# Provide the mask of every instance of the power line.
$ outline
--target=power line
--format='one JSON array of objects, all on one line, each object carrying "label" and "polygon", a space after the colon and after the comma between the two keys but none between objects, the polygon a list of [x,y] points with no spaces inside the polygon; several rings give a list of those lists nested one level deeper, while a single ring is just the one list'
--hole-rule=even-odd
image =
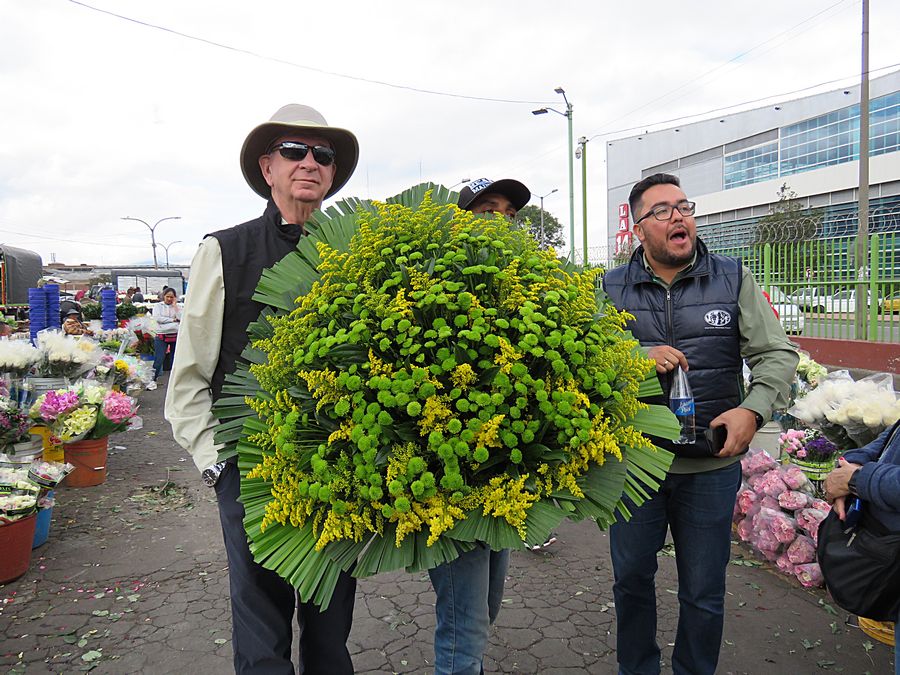
[{"label": "power line", "polygon": [[[605,138],[630,131],[640,130],[667,124],[671,124],[726,111],[741,107],[774,99],[781,99],[785,97],[855,78],[858,75],[851,75],[819,83],[798,89],[741,102],[718,108],[668,119],[642,123],[634,126],[594,134],[588,137],[589,141],[599,138]],[[518,163],[507,169],[507,173],[565,148],[565,145],[557,145],[545,152]],[[876,73],[900,66],[900,62],[869,70],[870,74]]]},{"label": "power line", "polygon": [[421,88],[331,71],[259,53],[183,32],[160,25],[154,24],[89,5],[78,0],[67,0],[71,3],[93,11],[107,15],[148,28],[154,29],[211,46],[296,68],[325,75],[381,86],[425,94],[477,101],[515,104],[540,105],[546,104],[550,101],[520,100],[473,96]]},{"label": "power line", "polygon": [[39,239],[80,244],[87,244],[99,246],[112,246],[126,248],[146,248],[146,245],[115,244],[108,242],[96,242],[92,241],[78,240],[26,233],[3,229],[0,229],[0,232],[6,233],[33,239]]},{"label": "power line", "polygon": [[[714,109],[670,119],[647,123],[592,135],[588,140],[603,137],[608,137],[616,134],[687,120],[693,118],[720,112],[773,99],[778,99],[847,80],[858,76],[854,75],[839,78],[783,93],[775,94]],[[900,62],[870,70],[870,74],[900,66]]]},{"label": "power line", "polygon": [[763,46],[789,33],[802,25],[811,21],[847,1],[839,0],[837,2],[770,38],[738,54],[727,61],[685,82],[671,90],[607,122],[602,123],[601,127],[611,124],[627,117],[636,112],[670,96],[675,93],[717,71],[724,68]]}]

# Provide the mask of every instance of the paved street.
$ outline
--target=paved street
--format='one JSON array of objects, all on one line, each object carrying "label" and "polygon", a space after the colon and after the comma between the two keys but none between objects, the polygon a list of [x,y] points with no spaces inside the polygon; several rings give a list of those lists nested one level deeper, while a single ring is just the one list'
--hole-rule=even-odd
[{"label": "paved street", "polygon": [[[191,462],[175,444],[161,414],[163,390],[141,395],[144,429],[113,436],[107,484],[93,488],[58,490],[49,543],[34,551],[31,568],[23,578],[0,588],[0,673],[69,673],[92,669],[97,673],[228,673],[231,668],[230,619],[224,551],[212,492],[201,485]],[[590,523],[563,525],[557,542],[545,553],[516,552],[512,557],[504,605],[491,637],[485,672],[566,674],[615,673],[615,620],[607,536]],[[891,673],[892,650],[859,631],[855,618],[832,608],[823,590],[809,590],[754,561],[747,550],[735,545],[726,602],[728,616],[719,673]],[[431,669],[434,597],[426,574],[395,573],[360,582],[351,645],[357,673],[425,673]],[[674,558],[661,554],[659,575],[660,637],[666,661],[670,656],[677,610]]]}]

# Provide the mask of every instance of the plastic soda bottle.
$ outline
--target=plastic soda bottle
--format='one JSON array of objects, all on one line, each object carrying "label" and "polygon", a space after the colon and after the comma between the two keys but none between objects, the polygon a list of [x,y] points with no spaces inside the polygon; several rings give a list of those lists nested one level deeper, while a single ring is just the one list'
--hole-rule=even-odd
[{"label": "plastic soda bottle", "polygon": [[695,407],[694,398],[691,391],[686,374],[683,369],[679,366],[674,373],[672,386],[670,392],[670,408],[678,420],[681,431],[680,437],[673,442],[677,444],[691,444],[696,442],[695,419]]}]

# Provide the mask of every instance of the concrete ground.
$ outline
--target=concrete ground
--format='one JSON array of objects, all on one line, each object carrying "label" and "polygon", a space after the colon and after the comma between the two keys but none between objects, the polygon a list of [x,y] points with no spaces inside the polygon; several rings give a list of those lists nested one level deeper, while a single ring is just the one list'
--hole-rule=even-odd
[{"label": "concrete ground", "polygon": [[[49,542],[33,552],[31,567],[24,577],[0,588],[0,673],[70,673],[93,669],[97,673],[226,673],[231,671],[230,618],[226,564],[213,492],[201,484],[192,463],[175,443],[161,413],[164,390],[141,395],[144,428],[112,437],[108,482],[95,488],[58,489]],[[504,603],[486,654],[485,672],[559,674],[614,673],[616,616],[611,594],[612,578],[607,535],[588,522],[561,526],[558,541],[544,553],[516,552],[512,556]],[[807,589],[753,559],[748,550],[735,544],[729,573],[726,623],[719,673],[777,674],[819,673],[892,673],[893,650],[858,630],[856,619],[833,606],[823,589]],[[434,597],[426,574],[412,575],[400,572],[360,581],[350,645],[357,673],[426,673],[431,669]],[[677,614],[675,559],[663,551],[658,578],[659,638],[668,668]]]}]

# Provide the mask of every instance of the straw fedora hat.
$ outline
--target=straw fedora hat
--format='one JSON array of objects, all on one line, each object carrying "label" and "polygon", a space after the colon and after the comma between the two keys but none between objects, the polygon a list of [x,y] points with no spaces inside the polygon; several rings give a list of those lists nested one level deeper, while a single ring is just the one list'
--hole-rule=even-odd
[{"label": "straw fedora hat", "polygon": [[345,129],[329,126],[324,117],[316,110],[308,106],[297,104],[288,104],[276,111],[269,121],[259,125],[250,132],[245,141],[241,150],[240,161],[243,174],[250,187],[258,194],[266,199],[271,199],[271,190],[265,179],[259,166],[259,157],[265,154],[274,142],[280,138],[294,134],[312,133],[329,141],[336,153],[336,169],[331,188],[324,198],[332,197],[349,179],[357,164],[359,152],[357,139],[353,133]]}]

